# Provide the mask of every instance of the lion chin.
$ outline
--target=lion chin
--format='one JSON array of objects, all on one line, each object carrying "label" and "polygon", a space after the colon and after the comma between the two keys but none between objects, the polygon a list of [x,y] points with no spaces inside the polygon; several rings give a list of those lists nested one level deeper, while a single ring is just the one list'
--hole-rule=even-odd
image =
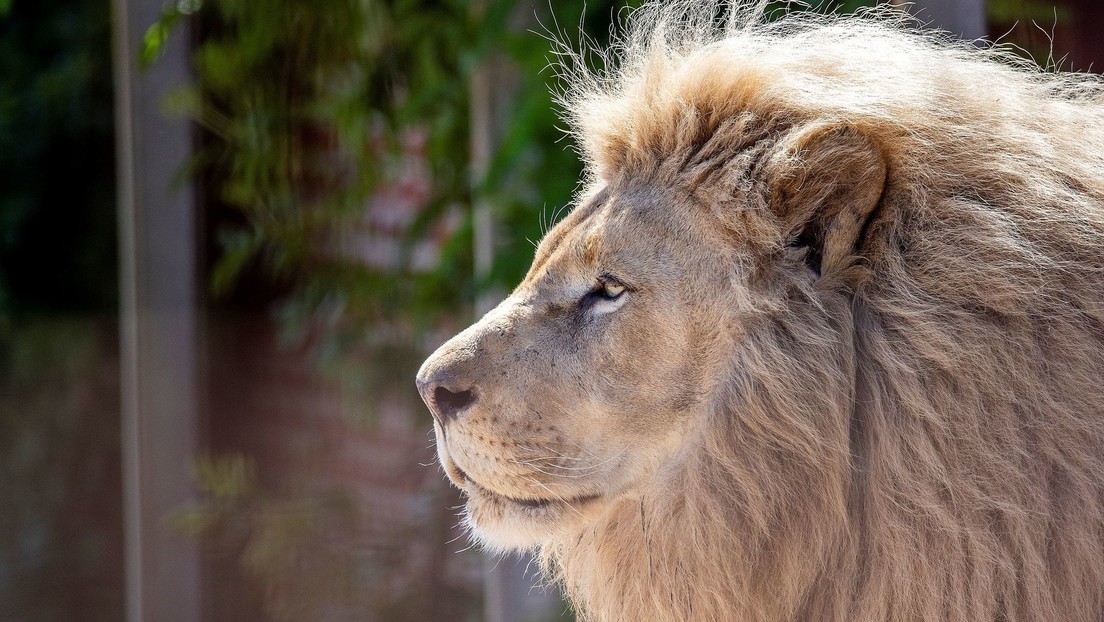
[{"label": "lion chin", "polygon": [[556,534],[565,532],[569,523],[578,522],[579,515],[601,504],[598,497],[588,497],[563,501],[556,499],[515,499],[499,495],[470,483],[462,488],[467,496],[466,508],[467,522],[474,536],[489,549],[504,551],[532,549],[547,541]]},{"label": "lion chin", "polygon": [[857,17],[798,14],[767,21],[763,2],[649,4],[629,17],[626,34],[592,73],[581,55],[566,54],[562,103],[586,163],[586,184],[572,211],[545,236],[523,281],[496,309],[437,349],[417,374],[418,389],[433,415],[439,458],[447,476],[467,497],[466,520],[475,537],[491,550],[537,549],[544,569],[588,621],[935,622],[1099,622],[1104,619],[1104,186],[1104,82],[1088,74],[1040,73],[1000,49],[954,43],[903,24],[889,9]]},{"label": "lion chin", "polygon": [[440,461],[448,478],[466,494],[465,522],[475,539],[488,549],[503,552],[535,548],[555,534],[569,532],[569,526],[585,521],[588,516],[603,507],[604,500],[601,494],[589,494],[573,497],[554,495],[526,497],[516,497],[494,491],[489,485],[481,485],[456,465],[447,455],[441,426],[435,426]]}]

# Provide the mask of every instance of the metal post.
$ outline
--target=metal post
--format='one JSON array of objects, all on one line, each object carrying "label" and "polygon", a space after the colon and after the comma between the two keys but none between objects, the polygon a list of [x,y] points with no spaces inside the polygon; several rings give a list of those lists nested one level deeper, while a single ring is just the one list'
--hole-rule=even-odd
[{"label": "metal post", "polygon": [[[470,182],[473,189],[473,239],[474,271],[477,284],[484,282],[490,274],[493,267],[495,238],[493,211],[490,202],[476,190],[482,184],[489,169],[497,140],[495,123],[496,95],[493,85],[494,77],[491,63],[486,61],[472,72],[470,87],[471,109]],[[499,302],[500,293],[483,290],[478,294],[475,303],[476,317],[482,316]],[[502,95],[499,91],[496,98],[501,99]]]},{"label": "metal post", "polygon": [[166,91],[187,79],[187,41],[178,31],[161,59],[146,71],[137,67],[143,34],[160,17],[162,0],[113,0],[119,250],[121,381],[126,609],[127,621],[191,622],[200,620],[199,554],[195,541],[171,531],[165,522],[166,514],[194,496],[190,470],[197,449],[197,321],[196,233],[194,199],[191,187],[172,184],[191,150],[191,131],[186,121],[165,119],[160,108]]}]

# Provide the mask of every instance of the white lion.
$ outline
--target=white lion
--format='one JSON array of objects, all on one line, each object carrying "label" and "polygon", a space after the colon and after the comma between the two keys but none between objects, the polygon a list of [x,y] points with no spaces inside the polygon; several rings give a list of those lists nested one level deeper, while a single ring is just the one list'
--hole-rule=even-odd
[{"label": "white lion", "polygon": [[733,7],[721,26],[714,6],[700,3],[640,10],[600,73],[572,70],[564,102],[588,166],[588,186],[573,212],[546,236],[524,281],[498,308],[440,348],[419,371],[419,386],[435,417],[439,457],[450,479],[466,493],[468,520],[478,539],[495,549],[534,548],[588,620],[1088,622],[1104,621],[1104,87],[1095,76],[1043,72],[1004,53],[919,33],[885,17],[794,16],[766,24],[760,3]]}]

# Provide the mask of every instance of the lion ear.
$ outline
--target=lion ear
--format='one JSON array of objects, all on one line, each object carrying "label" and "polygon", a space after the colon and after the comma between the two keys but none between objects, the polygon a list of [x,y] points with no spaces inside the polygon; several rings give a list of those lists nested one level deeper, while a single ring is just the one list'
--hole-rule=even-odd
[{"label": "lion ear", "polygon": [[782,220],[788,233],[789,245],[807,248],[806,263],[820,275],[832,274],[851,265],[861,243],[860,239],[881,200],[886,181],[887,165],[882,153],[866,135],[852,126],[834,124],[800,128],[783,139],[772,156],[769,177],[771,207]]}]

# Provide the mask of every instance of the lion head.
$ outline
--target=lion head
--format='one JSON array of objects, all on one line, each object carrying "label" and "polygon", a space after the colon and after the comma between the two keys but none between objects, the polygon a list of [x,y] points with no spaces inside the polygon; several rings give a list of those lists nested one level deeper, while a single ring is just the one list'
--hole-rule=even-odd
[{"label": "lion head", "polygon": [[434,415],[439,458],[448,476],[467,496],[467,519],[478,540],[495,549],[536,548],[584,614],[595,620],[1100,620],[1104,609],[1104,346],[1104,88],[1092,77],[1041,73],[994,49],[979,49],[906,29],[888,17],[792,17],[767,24],[758,3],[733,7],[721,26],[712,7],[644,8],[600,74],[574,68],[564,101],[588,166],[588,182],[573,211],[546,235],[524,280],[500,306],[435,351],[418,373],[418,387]]}]

